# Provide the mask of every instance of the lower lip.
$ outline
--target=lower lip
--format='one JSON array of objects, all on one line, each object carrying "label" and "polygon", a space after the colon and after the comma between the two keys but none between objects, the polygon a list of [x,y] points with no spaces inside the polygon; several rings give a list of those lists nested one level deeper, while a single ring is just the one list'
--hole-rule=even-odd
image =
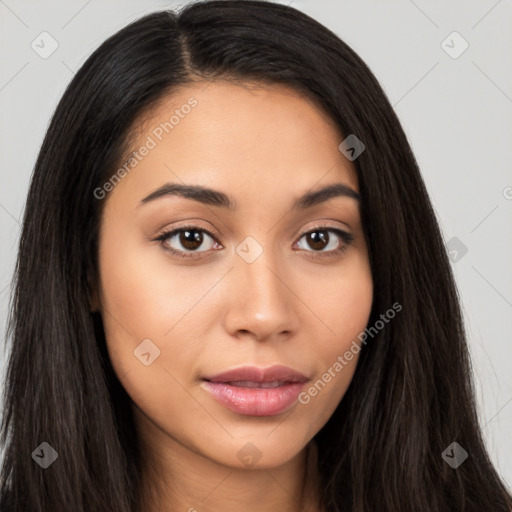
[{"label": "lower lip", "polygon": [[234,386],[224,383],[216,383],[208,381],[203,381],[202,386],[218,401],[229,409],[240,414],[254,416],[270,416],[280,414],[289,408],[297,399],[304,385],[303,381],[285,384],[276,388],[251,388]]}]

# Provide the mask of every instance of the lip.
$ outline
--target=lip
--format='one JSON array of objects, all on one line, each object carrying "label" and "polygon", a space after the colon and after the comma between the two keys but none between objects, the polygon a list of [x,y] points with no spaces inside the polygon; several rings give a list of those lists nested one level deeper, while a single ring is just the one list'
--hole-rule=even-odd
[{"label": "lip", "polygon": [[[302,373],[282,365],[275,365],[267,368],[260,368],[252,366],[248,366],[237,368],[218,374],[204,377],[201,386],[208,392],[220,403],[229,409],[240,414],[251,416],[270,416],[279,414],[290,408],[295,402],[304,385],[310,379]],[[245,380],[260,384],[267,383],[281,383],[276,387],[247,387],[243,385]],[[242,385],[235,385],[238,381]]]},{"label": "lip", "polygon": [[202,377],[206,380],[213,382],[220,382],[225,383],[235,381],[273,382],[274,381],[299,382],[305,382],[309,379],[304,374],[289,367],[281,365],[274,365],[266,368],[261,368],[253,366],[246,366],[232,369],[222,373],[210,376]]}]

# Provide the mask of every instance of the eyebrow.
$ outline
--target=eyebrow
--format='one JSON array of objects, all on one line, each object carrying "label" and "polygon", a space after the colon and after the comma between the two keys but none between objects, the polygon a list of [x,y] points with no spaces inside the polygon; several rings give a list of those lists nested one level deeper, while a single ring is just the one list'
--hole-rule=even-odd
[{"label": "eyebrow", "polygon": [[[238,208],[236,202],[223,192],[199,185],[188,185],[172,183],[167,183],[152,192],[142,200],[138,206],[145,204],[160,198],[174,195],[197,201],[204,204],[225,208],[234,212]],[[315,191],[309,191],[295,200],[292,206],[292,210],[299,210],[309,208],[324,202],[336,197],[347,197],[352,198],[360,202],[361,200],[360,194],[350,187],[341,183],[334,183]]]}]

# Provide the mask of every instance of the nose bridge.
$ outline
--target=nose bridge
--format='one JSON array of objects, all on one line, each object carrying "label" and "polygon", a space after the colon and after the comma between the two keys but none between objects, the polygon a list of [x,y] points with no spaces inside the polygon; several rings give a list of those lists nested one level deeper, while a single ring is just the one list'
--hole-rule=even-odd
[{"label": "nose bridge", "polygon": [[286,276],[280,274],[283,267],[277,259],[271,247],[265,247],[252,237],[247,237],[236,249],[237,254],[235,259],[233,276],[235,293],[234,293],[229,314],[230,330],[236,330],[251,331],[259,338],[267,337],[271,335],[290,330],[294,328],[293,306],[290,302],[292,295],[285,284]]}]

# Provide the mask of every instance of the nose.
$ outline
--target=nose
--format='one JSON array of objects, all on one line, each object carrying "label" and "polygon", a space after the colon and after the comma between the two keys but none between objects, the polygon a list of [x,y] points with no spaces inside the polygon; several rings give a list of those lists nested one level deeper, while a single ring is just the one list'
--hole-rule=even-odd
[{"label": "nose", "polygon": [[251,336],[260,341],[288,337],[297,330],[298,318],[297,308],[299,303],[293,291],[294,285],[290,272],[286,270],[282,263],[278,263],[269,250],[265,250],[255,261],[249,263],[236,254],[233,270],[229,274],[227,309],[224,318],[226,332],[235,337]]}]

